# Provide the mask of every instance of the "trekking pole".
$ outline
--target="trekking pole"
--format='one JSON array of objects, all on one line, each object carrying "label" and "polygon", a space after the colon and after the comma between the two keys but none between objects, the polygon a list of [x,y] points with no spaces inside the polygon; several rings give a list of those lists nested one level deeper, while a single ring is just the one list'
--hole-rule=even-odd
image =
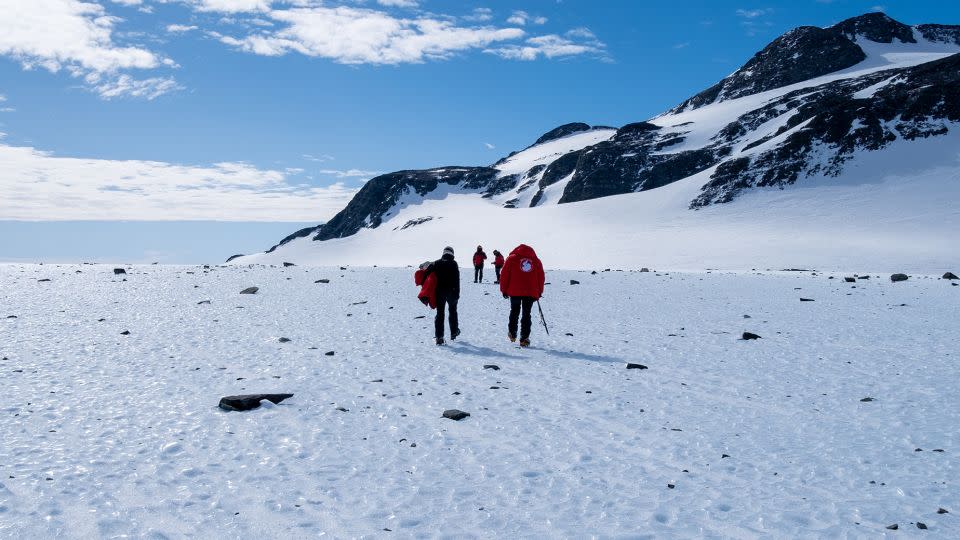
[{"label": "trekking pole", "polygon": [[537,304],[541,319],[541,321],[545,329],[547,335],[549,335],[549,331],[546,323],[545,320],[542,308],[538,298],[537,303]]}]

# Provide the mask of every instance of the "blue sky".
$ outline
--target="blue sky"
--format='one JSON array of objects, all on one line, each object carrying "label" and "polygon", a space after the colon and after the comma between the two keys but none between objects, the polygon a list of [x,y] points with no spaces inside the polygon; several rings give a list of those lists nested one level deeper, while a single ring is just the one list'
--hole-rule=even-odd
[{"label": "blue sky", "polygon": [[[574,121],[616,126],[652,117],[729,74],[777,35],[799,25],[825,26],[876,9],[906,23],[960,23],[960,3],[933,1],[790,0],[777,2],[524,0],[473,2],[408,0],[6,0],[0,36],[0,237],[18,234],[19,243],[0,242],[0,260],[72,257],[48,242],[57,225],[31,226],[13,221],[68,221],[59,225],[99,239],[112,222],[142,220],[143,245],[113,254],[91,240],[88,260],[110,256],[195,262],[202,257],[266,248],[249,226],[290,221],[289,229],[330,218],[368,178],[379,172],[453,164],[488,165],[559,124]],[[197,232],[205,227],[216,247],[173,250],[185,227],[164,229],[163,221],[190,221]],[[239,221],[236,245],[210,221]]]}]

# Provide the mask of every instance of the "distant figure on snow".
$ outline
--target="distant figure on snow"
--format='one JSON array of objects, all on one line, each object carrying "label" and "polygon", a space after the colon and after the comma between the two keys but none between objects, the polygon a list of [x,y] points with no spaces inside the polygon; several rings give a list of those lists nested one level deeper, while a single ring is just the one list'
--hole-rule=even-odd
[{"label": "distant figure on snow", "polygon": [[435,319],[435,329],[436,345],[444,345],[444,315],[445,305],[449,312],[450,340],[455,340],[460,333],[458,322],[457,305],[460,294],[460,282],[459,265],[454,259],[454,249],[448,246],[444,248],[442,257],[428,266],[423,275],[424,284],[428,282],[431,278],[435,278],[435,303],[437,312]]},{"label": "distant figure on snow", "polygon": [[474,283],[478,283],[482,282],[484,261],[487,259],[487,254],[483,251],[482,246],[478,246],[473,258],[474,270]]},{"label": "distant figure on snow", "polygon": [[542,263],[537,256],[534,249],[522,243],[510,253],[505,262],[502,272],[500,283],[500,289],[505,299],[510,298],[511,306],[508,322],[508,338],[512,343],[517,339],[518,318],[522,312],[522,317],[520,321],[520,347],[526,347],[530,345],[531,319],[532,306],[542,295],[545,283],[545,276]]},{"label": "distant figure on snow", "polygon": [[501,271],[504,265],[504,258],[502,254],[497,250],[493,250],[494,258],[494,262],[491,264],[494,266],[496,279],[495,283],[499,285],[500,281]]},{"label": "distant figure on snow", "polygon": [[423,262],[415,273],[415,284],[421,288],[418,298],[424,305],[434,309],[436,308],[436,285],[437,279],[436,274],[427,273],[432,263],[429,261]]}]

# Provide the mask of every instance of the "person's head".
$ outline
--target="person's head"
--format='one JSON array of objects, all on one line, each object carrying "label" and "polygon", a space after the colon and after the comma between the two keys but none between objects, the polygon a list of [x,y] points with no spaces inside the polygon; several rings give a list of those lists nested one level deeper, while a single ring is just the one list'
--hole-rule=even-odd
[{"label": "person's head", "polygon": [[455,257],[454,256],[454,250],[452,247],[448,246],[444,248],[443,252],[443,256]]},{"label": "person's head", "polygon": [[482,251],[482,246],[479,246],[478,244],[477,251],[479,251],[477,252]]},{"label": "person's head", "polygon": [[501,255],[501,253],[497,250],[493,250],[493,254],[496,255]]}]

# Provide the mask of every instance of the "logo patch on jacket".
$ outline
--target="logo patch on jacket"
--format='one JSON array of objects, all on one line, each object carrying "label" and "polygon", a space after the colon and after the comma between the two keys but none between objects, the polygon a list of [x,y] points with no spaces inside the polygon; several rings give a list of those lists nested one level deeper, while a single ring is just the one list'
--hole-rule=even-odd
[{"label": "logo patch on jacket", "polygon": [[525,258],[521,260],[520,267],[523,272],[527,273],[532,271],[533,267],[532,261],[529,259]]}]

